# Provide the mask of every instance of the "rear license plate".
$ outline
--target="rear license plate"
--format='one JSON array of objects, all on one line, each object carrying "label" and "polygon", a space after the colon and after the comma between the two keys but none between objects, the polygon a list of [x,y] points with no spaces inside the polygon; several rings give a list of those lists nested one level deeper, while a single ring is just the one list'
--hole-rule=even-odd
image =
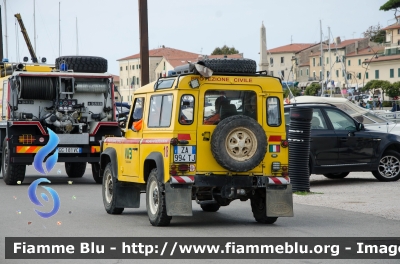
[{"label": "rear license plate", "polygon": [[82,148],[72,147],[59,147],[58,150],[59,153],[82,153]]},{"label": "rear license plate", "polygon": [[196,147],[194,146],[174,146],[174,162],[196,162]]}]

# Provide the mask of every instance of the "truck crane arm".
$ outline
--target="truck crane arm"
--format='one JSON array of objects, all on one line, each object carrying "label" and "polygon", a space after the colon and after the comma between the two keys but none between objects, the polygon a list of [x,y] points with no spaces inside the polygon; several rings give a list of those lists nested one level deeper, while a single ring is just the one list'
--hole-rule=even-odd
[{"label": "truck crane arm", "polygon": [[32,61],[33,63],[37,63],[38,62],[37,57],[30,40],[26,29],[22,20],[22,18],[20,14],[19,13],[14,15],[17,19],[22,33],[26,43],[31,56]]}]

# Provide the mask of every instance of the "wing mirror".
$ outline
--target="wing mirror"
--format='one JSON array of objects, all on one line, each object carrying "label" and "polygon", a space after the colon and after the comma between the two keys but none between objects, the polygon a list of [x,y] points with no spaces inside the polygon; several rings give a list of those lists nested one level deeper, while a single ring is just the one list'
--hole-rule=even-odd
[{"label": "wing mirror", "polygon": [[365,130],[364,129],[364,124],[362,123],[357,123],[357,127],[356,125],[357,131]]}]

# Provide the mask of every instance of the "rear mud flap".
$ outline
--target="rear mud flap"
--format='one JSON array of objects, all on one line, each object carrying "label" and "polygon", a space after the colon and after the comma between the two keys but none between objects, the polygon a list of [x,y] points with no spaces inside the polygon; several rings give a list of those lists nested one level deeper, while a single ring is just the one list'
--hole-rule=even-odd
[{"label": "rear mud flap", "polygon": [[171,186],[170,183],[165,183],[165,197],[167,213],[168,216],[192,216],[192,185],[190,184],[179,185],[177,184]]},{"label": "rear mud flap", "polygon": [[123,208],[139,208],[140,206],[140,188],[133,186],[121,186],[121,182],[117,182],[117,192],[115,192],[116,198],[116,207]]},{"label": "rear mud flap", "polygon": [[286,185],[267,185],[266,190],[266,211],[267,217],[293,217],[293,203],[292,184]]}]

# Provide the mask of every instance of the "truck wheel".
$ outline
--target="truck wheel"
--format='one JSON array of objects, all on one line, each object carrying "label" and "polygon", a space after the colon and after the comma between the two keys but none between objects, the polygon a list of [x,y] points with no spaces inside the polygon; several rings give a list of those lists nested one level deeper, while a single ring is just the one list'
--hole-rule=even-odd
[{"label": "truck wheel", "polygon": [[399,180],[400,176],[400,155],[397,151],[389,150],[384,153],[379,162],[379,163],[378,167],[376,171],[372,171],[372,173],[375,177],[377,180],[387,182],[391,181],[395,181]]},{"label": "truck wheel", "polygon": [[235,115],[222,120],[217,126],[214,131],[211,138],[211,151],[217,163],[227,170],[237,172],[243,172],[251,170],[260,164],[264,158],[266,153],[267,140],[265,132],[261,126],[255,120],[250,117],[242,115]]},{"label": "truck wheel", "polygon": [[106,211],[109,214],[120,214],[123,212],[124,208],[119,208],[115,207],[116,203],[115,195],[117,187],[116,182],[117,184],[117,179],[115,175],[113,175],[113,172],[111,163],[108,163],[104,171],[103,177],[102,188],[103,203]]},{"label": "truck wheel", "polygon": [[172,217],[167,215],[165,199],[165,189],[164,184],[158,181],[157,176],[157,169],[153,169],[150,173],[147,183],[146,192],[146,207],[150,222],[154,226],[166,226],[170,224]]},{"label": "truck wheel", "polygon": [[275,223],[278,217],[267,217],[266,214],[266,202],[265,197],[263,197],[259,191],[256,191],[256,192],[251,199],[251,204],[253,215],[256,221],[260,223],[271,224]]},{"label": "truck wheel", "polygon": [[11,164],[10,161],[8,144],[6,140],[5,139],[3,143],[2,164],[2,170],[3,178],[4,182],[8,185],[16,185],[19,181],[22,183],[25,177],[26,169],[26,165],[21,165]]},{"label": "truck wheel", "polygon": [[347,177],[349,174],[349,172],[344,172],[342,173],[334,173],[322,174],[326,177],[332,179],[339,179]]},{"label": "truck wheel", "polygon": [[68,176],[68,177],[73,178],[81,178],[84,174],[86,170],[86,162],[65,162],[65,169]]},{"label": "truck wheel", "polygon": [[201,207],[203,211],[208,212],[216,212],[220,209],[220,205],[217,203],[213,203],[215,204],[201,204]]},{"label": "truck wheel", "polygon": [[75,72],[98,73],[103,73],[107,72],[108,69],[107,60],[101,57],[87,56],[63,56],[56,59],[55,62],[56,69],[59,69],[61,63],[64,62],[68,65],[68,70],[72,70]]},{"label": "truck wheel", "polygon": [[257,65],[255,61],[250,59],[246,59],[240,58],[236,59],[230,58],[223,58],[219,59],[204,59],[201,64],[212,70],[216,73],[255,73],[257,68]]},{"label": "truck wheel", "polygon": [[96,183],[101,184],[102,184],[103,180],[102,176],[100,174],[100,164],[98,163],[92,163],[91,165],[92,169],[92,173],[93,179],[94,179]]}]

